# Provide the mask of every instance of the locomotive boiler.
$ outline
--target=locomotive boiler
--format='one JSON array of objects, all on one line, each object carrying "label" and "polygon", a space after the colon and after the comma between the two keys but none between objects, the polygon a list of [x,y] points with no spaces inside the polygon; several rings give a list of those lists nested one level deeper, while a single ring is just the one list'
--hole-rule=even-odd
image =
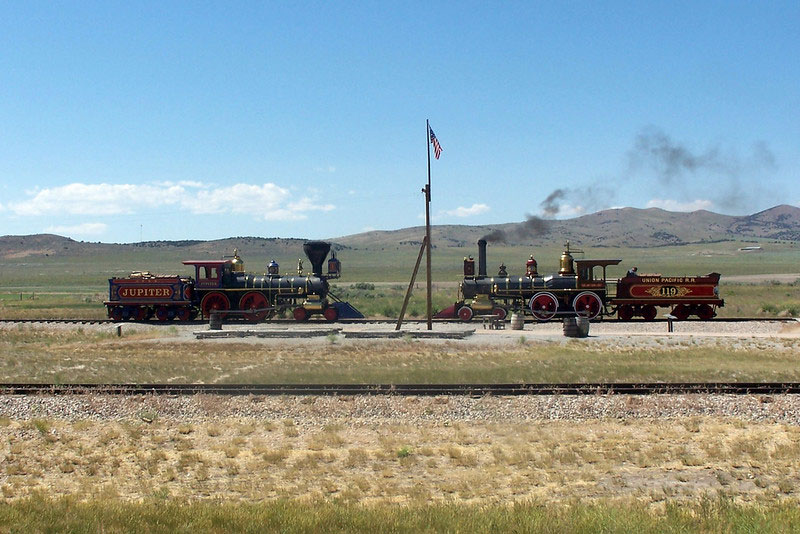
[{"label": "locomotive boiler", "polygon": [[297,275],[280,275],[278,264],[272,260],[264,274],[246,273],[242,259],[235,250],[233,258],[218,260],[188,260],[181,263],[194,267],[195,277],[158,276],[147,273],[132,273],[128,278],[113,278],[109,280],[109,299],[105,302],[109,315],[114,321],[131,320],[146,320],[155,316],[160,322],[173,319],[188,320],[200,314],[206,319],[214,312],[224,315],[228,312],[247,312],[239,314],[253,322],[264,320],[277,310],[289,308],[297,321],[306,321],[313,315],[321,315],[329,321],[345,318],[359,318],[364,316],[348,303],[339,301],[330,291],[328,280],[340,277],[341,263],[333,254],[327,262],[327,273],[323,274],[323,265],[330,250],[330,242],[312,241],[304,244],[303,249],[312,266],[312,273],[304,276],[300,262]]}]

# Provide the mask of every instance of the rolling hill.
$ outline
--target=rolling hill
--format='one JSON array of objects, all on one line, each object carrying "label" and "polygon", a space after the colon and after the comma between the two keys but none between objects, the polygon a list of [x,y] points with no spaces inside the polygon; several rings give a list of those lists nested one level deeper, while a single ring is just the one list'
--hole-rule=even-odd
[{"label": "rolling hill", "polygon": [[[610,209],[571,219],[559,220],[546,220],[531,218],[523,222],[488,226],[438,225],[433,227],[433,242],[436,247],[472,247],[482,236],[491,242],[535,246],[570,241],[583,246],[602,247],[639,247],[643,248],[735,240],[742,241],[774,240],[800,242],[800,207],[780,205],[751,215],[729,216],[702,210],[689,213],[671,212],[656,208],[643,209],[629,208]],[[271,254],[296,256],[304,239],[249,237],[235,237],[211,241],[161,241],[126,244],[91,243],[49,234],[0,237],[0,258],[15,259],[37,256],[86,256],[144,250],[180,251],[182,257],[217,258],[220,250],[232,251],[235,246],[246,255],[262,253],[266,249]],[[359,249],[370,250],[398,246],[419,247],[424,233],[424,226],[388,231],[375,231],[330,238],[336,249]]]},{"label": "rolling hill", "polygon": [[[630,208],[610,209],[567,220],[529,219],[525,222],[488,226],[442,225],[432,227],[432,242],[437,246],[473,246],[480,237],[510,245],[540,245],[569,240],[585,246],[602,247],[639,247],[643,248],[735,240],[767,240],[800,241],[800,208],[787,205],[780,205],[761,212],[745,216],[722,215],[703,210],[688,213],[667,211],[656,208],[642,209]],[[424,233],[424,226],[390,231],[374,231],[331,239],[338,244],[353,248],[395,247],[398,243],[419,246]]]}]

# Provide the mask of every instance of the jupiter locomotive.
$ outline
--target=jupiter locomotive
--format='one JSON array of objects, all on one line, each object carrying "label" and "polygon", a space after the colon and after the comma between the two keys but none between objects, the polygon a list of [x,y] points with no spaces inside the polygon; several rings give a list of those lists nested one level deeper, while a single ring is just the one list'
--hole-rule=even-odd
[{"label": "jupiter locomotive", "polygon": [[541,322],[555,318],[583,316],[592,319],[601,316],[617,316],[624,321],[639,316],[647,320],[655,319],[659,307],[671,308],[671,314],[681,321],[693,314],[704,320],[714,318],[718,307],[724,306],[724,302],[719,296],[719,272],[701,276],[668,277],[658,274],[640,275],[630,274],[617,280],[608,278],[606,268],[620,264],[621,259],[575,259],[568,242],[560,258],[559,272],[544,277],[538,273],[536,262],[532,256],[527,262],[525,276],[509,276],[502,264],[497,276],[488,277],[486,266],[486,240],[478,240],[478,269],[475,273],[475,262],[471,257],[464,260],[464,278],[459,287],[459,301],[437,314],[439,318],[457,317],[463,321],[469,321],[476,315],[493,315],[504,319],[510,309],[524,310]]},{"label": "jupiter locomotive", "polygon": [[116,321],[133,320],[142,321],[154,317],[160,321],[193,319],[200,314],[206,318],[215,312],[221,315],[239,315],[252,322],[263,321],[277,310],[290,309],[296,321],[304,321],[317,314],[329,321],[347,318],[362,318],[362,314],[348,303],[339,301],[331,292],[328,280],[340,277],[341,263],[333,254],[327,262],[327,273],[323,274],[323,266],[330,250],[330,242],[312,241],[304,244],[303,249],[312,265],[312,273],[305,275],[299,262],[297,275],[280,275],[278,264],[272,261],[264,274],[245,273],[244,263],[236,251],[233,257],[220,260],[186,260],[182,264],[194,267],[194,276],[161,276],[143,272],[134,272],[129,277],[109,279],[109,299],[105,302],[109,317]]}]

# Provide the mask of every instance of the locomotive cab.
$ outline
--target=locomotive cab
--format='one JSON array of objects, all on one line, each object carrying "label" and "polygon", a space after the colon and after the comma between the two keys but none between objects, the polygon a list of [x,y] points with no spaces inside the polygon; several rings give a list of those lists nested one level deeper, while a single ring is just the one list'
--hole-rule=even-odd
[{"label": "locomotive cab", "polygon": [[185,265],[191,265],[195,267],[195,274],[196,284],[198,288],[217,288],[222,287],[223,277],[230,276],[232,260],[220,260],[192,261],[188,260],[181,262]]},{"label": "locomotive cab", "polygon": [[577,287],[585,289],[595,289],[606,290],[607,267],[613,265],[618,265],[622,259],[606,260],[590,260],[574,260],[577,267]]}]

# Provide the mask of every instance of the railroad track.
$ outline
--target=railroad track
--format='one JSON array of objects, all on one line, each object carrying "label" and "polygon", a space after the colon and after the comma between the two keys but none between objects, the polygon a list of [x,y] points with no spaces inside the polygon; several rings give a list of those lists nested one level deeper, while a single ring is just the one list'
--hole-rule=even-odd
[{"label": "railroad track", "polygon": [[[190,321],[168,321],[162,322],[153,320],[140,322],[131,321],[114,323],[111,319],[38,319],[22,318],[20,319],[0,319],[0,323],[21,323],[84,324],[88,325],[95,324],[142,324],[158,326],[183,325],[201,325],[208,324],[207,320],[198,319]],[[745,322],[791,322],[797,320],[790,317],[744,317],[740,318],[715,318],[708,322],[730,323]],[[396,324],[397,319],[367,319],[346,319],[331,323],[324,321],[310,321],[303,324]],[[255,326],[267,324],[299,324],[293,319],[274,319],[260,323],[249,323],[245,321],[236,321],[223,324],[251,324]],[[641,319],[633,319],[626,321],[615,319],[607,319],[600,321],[592,321],[592,323],[646,323]],[[403,323],[414,324],[426,323],[426,319],[404,319]],[[435,319],[433,323],[459,323],[459,319]],[[698,319],[688,319],[678,323],[688,323],[705,322]],[[666,323],[668,319],[658,318],[649,323]],[[526,318],[526,323],[536,323],[532,318]],[[476,322],[462,324],[480,324]]]},{"label": "railroad track", "polygon": [[620,395],[687,394],[722,394],[745,395],[800,394],[800,383],[721,383],[580,383],[558,384],[0,384],[0,395],[72,395],[97,394],[131,396],[140,395],[164,395],[173,396],[202,394],[231,396],[242,395],[276,396],[283,395],[316,396],[367,396],[374,395],[397,396],[463,396],[480,397],[484,396],[557,395]]}]

